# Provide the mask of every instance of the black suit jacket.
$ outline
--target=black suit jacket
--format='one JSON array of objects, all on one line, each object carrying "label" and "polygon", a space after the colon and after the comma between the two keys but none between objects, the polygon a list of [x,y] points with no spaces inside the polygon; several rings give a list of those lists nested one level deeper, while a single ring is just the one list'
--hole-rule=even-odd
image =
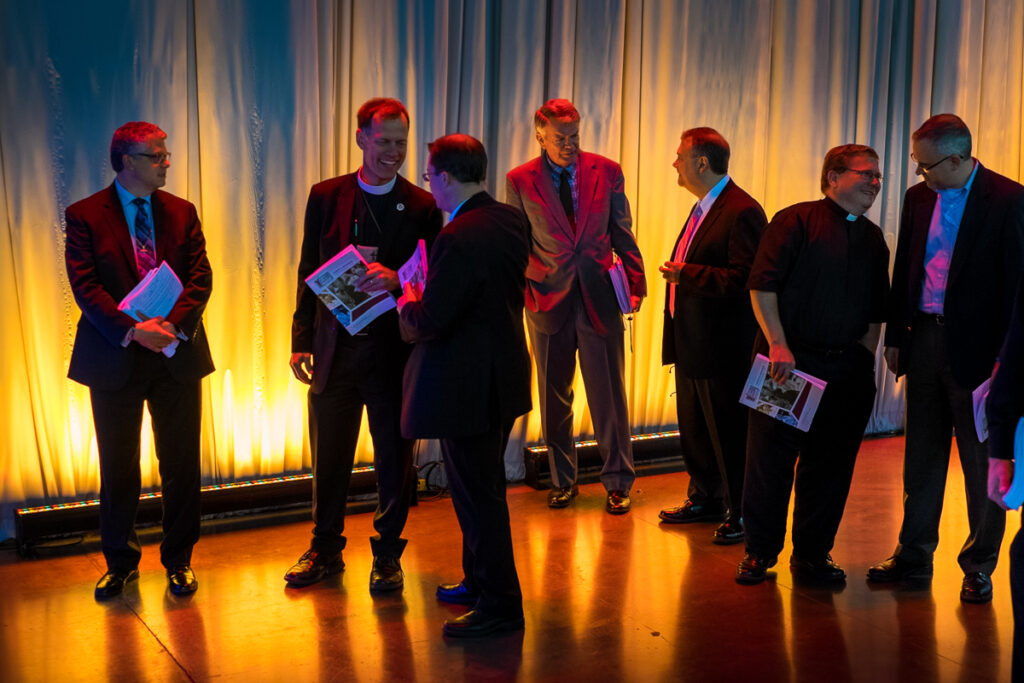
[{"label": "black suit jacket", "polygon": [[[347,333],[338,321],[305,283],[305,278],[351,242],[355,197],[359,190],[356,172],[316,183],[311,189],[305,213],[304,231],[298,270],[296,305],[292,325],[292,353],[312,353],[314,365],[312,391],[321,394],[327,383],[338,335]],[[380,218],[390,227],[383,232],[377,259],[384,266],[396,271],[412,254],[420,238],[425,239],[429,251],[441,227],[441,215],[431,195],[398,175],[388,216]],[[388,312],[373,322],[366,330],[385,343],[400,343],[396,313]]]},{"label": "black suit jacket", "polygon": [[[962,386],[973,388],[989,377],[1007,329],[1017,282],[1024,267],[1024,186],[983,167],[980,163],[967,201],[955,244],[947,280],[944,309],[948,362],[954,377]],[[913,316],[919,306],[924,277],[924,260],[929,227],[937,195],[922,182],[908,189],[904,199],[886,321],[885,346],[899,349],[898,371],[903,375],[913,352]]]},{"label": "black suit jacket", "polygon": [[403,338],[417,343],[405,368],[401,432],[405,438],[452,438],[477,435],[506,425],[530,410],[530,361],[525,340],[523,317],[526,266],[529,252],[529,226],[523,213],[480,192],[469,199],[438,237],[428,265],[428,272],[422,301],[407,303],[399,314]]},{"label": "black suit jacket", "polygon": [[[124,387],[130,376],[136,354],[154,353],[134,342],[123,348],[122,340],[137,321],[117,310],[118,303],[139,281],[131,237],[117,189],[113,185],[69,206],[66,211],[65,262],[72,292],[82,312],[78,325],[68,375],[73,380],[97,389],[114,390]],[[194,204],[158,189],[151,197],[157,262],[166,261],[182,282],[184,291],[167,317],[189,340],[181,342],[173,357],[160,356],[173,377],[181,381],[194,381],[212,372],[214,368],[202,320],[203,313],[211,293],[212,275],[205,248],[205,241]]]},{"label": "black suit jacket", "polygon": [[[762,206],[730,180],[709,210],[690,246],[676,291],[675,316],[670,315],[667,289],[662,351],[663,364],[676,364],[677,371],[695,379],[717,376],[749,361],[757,326],[746,287],[746,283],[761,235],[768,222]],[[673,249],[674,254],[685,231],[685,224]]]}]

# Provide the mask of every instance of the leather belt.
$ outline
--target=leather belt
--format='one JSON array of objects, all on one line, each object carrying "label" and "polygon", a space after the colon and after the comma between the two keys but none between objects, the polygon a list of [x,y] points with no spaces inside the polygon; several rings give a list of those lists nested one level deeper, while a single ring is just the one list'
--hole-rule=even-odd
[{"label": "leather belt", "polygon": [[945,319],[944,314],[929,313],[921,311],[917,311],[915,314],[916,318],[941,326],[945,326]]}]

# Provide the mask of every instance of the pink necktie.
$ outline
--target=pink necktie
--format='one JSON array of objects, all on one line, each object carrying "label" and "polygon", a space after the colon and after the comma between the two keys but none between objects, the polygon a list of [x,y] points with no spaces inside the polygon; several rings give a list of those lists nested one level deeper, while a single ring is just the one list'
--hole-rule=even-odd
[{"label": "pink necktie", "polygon": [[[703,213],[700,205],[698,204],[693,211],[682,238],[680,239],[675,253],[673,259],[674,262],[683,262],[687,252],[695,234],[697,227]],[[674,318],[675,310],[675,302],[677,285],[673,283],[669,288],[669,303],[670,313]]]}]

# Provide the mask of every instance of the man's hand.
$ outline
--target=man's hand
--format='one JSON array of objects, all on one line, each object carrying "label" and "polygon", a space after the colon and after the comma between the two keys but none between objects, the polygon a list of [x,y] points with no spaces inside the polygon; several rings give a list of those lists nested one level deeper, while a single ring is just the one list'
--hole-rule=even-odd
[{"label": "man's hand", "polygon": [[391,270],[376,262],[368,264],[366,273],[355,282],[355,287],[360,291],[366,293],[375,293],[383,291],[392,291],[399,288],[399,279],[396,271]]},{"label": "man's hand", "polygon": [[898,360],[899,352],[897,347],[884,347],[883,355],[887,366],[891,372],[898,375]]},{"label": "man's hand", "polygon": [[404,286],[403,294],[397,299],[397,307],[400,312],[408,302],[417,302],[422,300],[422,291],[420,287],[416,286],[412,282],[407,282]]},{"label": "man's hand", "polygon": [[160,352],[169,344],[176,340],[176,336],[167,326],[174,327],[161,317],[154,317],[136,323],[134,327],[133,340],[149,350],[155,352]]},{"label": "man's hand", "polygon": [[667,282],[678,284],[680,280],[680,273],[684,264],[680,262],[674,262],[668,261],[658,268]]},{"label": "man's hand", "polygon": [[795,359],[788,346],[784,344],[777,343],[770,346],[769,357],[770,364],[769,367],[770,376],[775,383],[781,385],[787,380],[790,374],[795,368]]},{"label": "man's hand", "polygon": [[1003,509],[1009,509],[1003,498],[1010,488],[1014,477],[1014,461],[990,457],[988,473],[988,498]]},{"label": "man's hand", "polygon": [[313,356],[309,353],[292,353],[290,360],[290,366],[294,376],[301,382],[308,385],[312,383],[313,365]]},{"label": "man's hand", "polygon": [[639,311],[643,300],[643,298],[639,296],[635,295],[631,295],[630,300],[631,308],[634,313]]}]

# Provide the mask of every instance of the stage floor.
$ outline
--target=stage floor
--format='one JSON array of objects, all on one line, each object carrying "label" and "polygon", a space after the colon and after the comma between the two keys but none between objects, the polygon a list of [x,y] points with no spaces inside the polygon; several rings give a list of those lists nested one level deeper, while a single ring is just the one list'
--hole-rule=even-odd
[{"label": "stage floor", "polygon": [[203,535],[192,561],[201,587],[189,600],[169,595],[155,544],[144,545],[141,578],[123,597],[101,605],[93,600],[93,586],[105,569],[102,556],[94,550],[24,561],[11,550],[0,553],[0,681],[439,681],[444,680],[593,681],[1009,681],[1012,628],[1006,550],[1021,521],[1011,512],[991,605],[963,605],[957,600],[962,576],[954,558],[967,532],[962,480],[954,449],[933,583],[926,589],[908,590],[868,585],[865,570],[891,553],[900,523],[902,438],[866,440],[859,456],[853,487],[833,555],[848,572],[847,585],[837,590],[794,585],[788,566],[789,543],[766,583],[748,588],[732,580],[744,546],[719,547],[710,543],[714,524],[658,526],[658,511],[685,499],[686,473],[641,477],[633,488],[633,512],[616,518],[605,513],[602,486],[586,484],[571,509],[548,510],[545,493],[519,486],[508,489],[517,565],[525,599],[525,632],[476,641],[451,641],[441,637],[441,622],[464,609],[435,601],[436,584],[460,579],[461,538],[449,498],[423,502],[412,510],[406,531],[405,588],[400,594],[373,598],[367,591],[372,513],[349,516],[345,572],[306,589],[286,589],[281,576],[307,547],[310,522]]}]

